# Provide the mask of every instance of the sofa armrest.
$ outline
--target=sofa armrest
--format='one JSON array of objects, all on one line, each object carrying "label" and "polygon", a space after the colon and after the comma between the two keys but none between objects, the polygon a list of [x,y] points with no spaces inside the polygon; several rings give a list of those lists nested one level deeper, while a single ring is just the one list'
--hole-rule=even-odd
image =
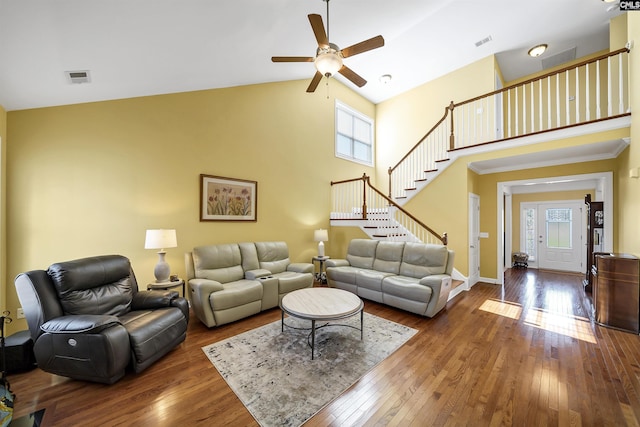
[{"label": "sofa armrest", "polygon": [[287,266],[287,271],[293,272],[304,273],[313,273],[314,268],[312,263],[292,263]]},{"label": "sofa armrest", "polygon": [[179,296],[178,292],[166,290],[167,291],[159,290],[151,290],[149,291],[140,291],[135,294],[134,295],[131,306],[132,310],[140,310],[153,309],[171,306],[171,301]]},{"label": "sofa armrest", "polygon": [[41,325],[41,330],[46,333],[58,334],[67,333],[76,333],[80,334],[89,333],[97,333],[104,329],[121,323],[116,316],[106,315],[68,315],[55,318],[48,321]]},{"label": "sofa armrest", "polygon": [[190,298],[194,312],[199,319],[206,325],[209,327],[215,326],[216,324],[209,298],[210,294],[214,292],[224,290],[223,285],[219,282],[207,279],[189,279]]},{"label": "sofa armrest", "polygon": [[422,278],[419,283],[428,286],[432,289],[432,295],[427,307],[425,314],[427,317],[432,317],[442,310],[446,304],[451,290],[451,276],[444,274],[436,274],[428,276]]},{"label": "sofa armrest", "polygon": [[245,271],[245,279],[251,280],[255,280],[259,278],[268,276],[272,274],[270,270],[264,269],[253,269],[255,270],[251,270]]},{"label": "sofa armrest", "polygon": [[350,262],[345,259],[329,259],[325,261],[326,267],[333,267],[350,266]]}]

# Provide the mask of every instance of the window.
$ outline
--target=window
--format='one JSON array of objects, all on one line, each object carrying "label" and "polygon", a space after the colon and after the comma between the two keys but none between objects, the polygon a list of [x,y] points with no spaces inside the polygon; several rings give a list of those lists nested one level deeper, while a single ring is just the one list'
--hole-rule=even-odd
[{"label": "window", "polygon": [[529,260],[533,262],[537,256],[537,244],[536,215],[537,209],[535,208],[526,207],[522,209],[521,229],[523,234],[521,241],[521,252],[526,252],[529,256]]},{"label": "window", "polygon": [[547,247],[554,248],[571,249],[572,247],[571,235],[572,225],[572,208],[559,208],[557,209],[546,209],[546,216],[547,240]]},{"label": "window", "polygon": [[336,102],[336,156],[342,158],[356,162],[365,164],[369,166],[373,166],[373,120],[362,114],[339,102]]}]

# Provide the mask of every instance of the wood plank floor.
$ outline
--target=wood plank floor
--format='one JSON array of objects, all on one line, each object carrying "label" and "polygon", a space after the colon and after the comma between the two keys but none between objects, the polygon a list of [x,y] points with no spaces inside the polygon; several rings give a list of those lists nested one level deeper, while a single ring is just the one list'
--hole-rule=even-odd
[{"label": "wood plank floor", "polygon": [[[372,302],[365,301],[365,311],[420,330],[408,343],[370,372],[342,395],[309,420],[307,426],[381,425],[422,426],[560,425],[567,426],[638,425],[640,418],[640,336],[594,325],[590,299],[582,290],[581,276],[520,269],[505,272],[505,286],[478,284],[449,302],[445,311],[431,320]],[[46,426],[152,426],[228,425],[253,426],[257,424],[200,350],[203,346],[279,319],[279,310],[275,309],[233,324],[209,330],[192,316],[186,341],[140,375],[129,373],[122,380],[110,386],[74,381],[35,370],[9,376],[16,397],[15,417],[44,407]]]}]

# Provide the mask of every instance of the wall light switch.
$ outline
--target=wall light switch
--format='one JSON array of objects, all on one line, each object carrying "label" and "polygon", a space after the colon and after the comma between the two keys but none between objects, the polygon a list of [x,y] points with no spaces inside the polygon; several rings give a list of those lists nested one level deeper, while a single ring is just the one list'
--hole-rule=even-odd
[{"label": "wall light switch", "polygon": [[487,238],[489,237],[489,233],[487,232],[480,232],[479,235],[480,238]]},{"label": "wall light switch", "polygon": [[638,168],[631,168],[629,171],[629,178],[638,178],[639,176],[639,172]]}]

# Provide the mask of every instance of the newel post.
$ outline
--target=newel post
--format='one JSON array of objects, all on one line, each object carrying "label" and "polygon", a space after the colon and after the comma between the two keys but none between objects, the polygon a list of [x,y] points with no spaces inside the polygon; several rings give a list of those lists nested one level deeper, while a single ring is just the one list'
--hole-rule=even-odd
[{"label": "newel post", "polygon": [[366,195],[366,186],[368,177],[367,177],[366,173],[362,176],[363,182],[363,199],[362,216],[363,220],[367,220],[367,214]]},{"label": "newel post", "polygon": [[451,128],[449,144],[450,145],[449,149],[452,150],[455,148],[454,126],[454,120],[453,111],[455,106],[453,101],[451,101],[450,105],[446,108],[448,109],[451,116],[450,121],[451,119]]},{"label": "newel post", "polygon": [[389,198],[392,198],[392,177],[391,177],[393,169],[390,167],[388,169],[388,183],[389,195],[388,193]]}]

